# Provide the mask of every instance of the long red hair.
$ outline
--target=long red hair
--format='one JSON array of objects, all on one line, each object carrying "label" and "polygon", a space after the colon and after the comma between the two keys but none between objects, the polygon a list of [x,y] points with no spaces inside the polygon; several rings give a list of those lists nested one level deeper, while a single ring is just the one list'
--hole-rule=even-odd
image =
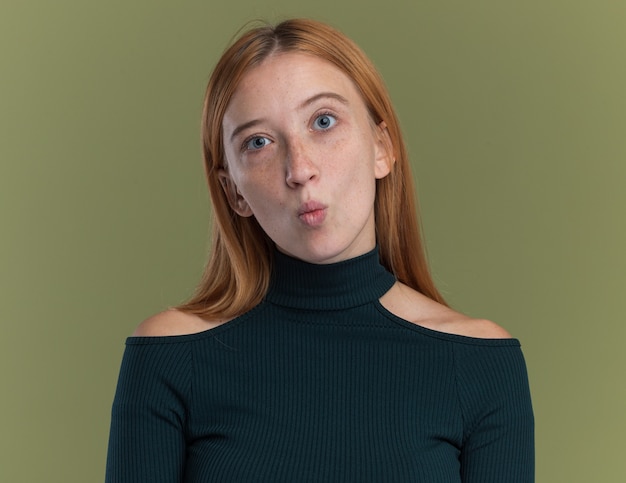
[{"label": "long red hair", "polygon": [[376,230],[381,262],[400,281],[438,302],[445,304],[430,275],[418,223],[417,208],[407,152],[396,115],[383,80],[371,62],[357,45],[344,35],[328,25],[308,19],[290,19],[273,26],[264,25],[244,32],[225,52],[214,69],[207,88],[202,117],[202,133],[205,168],[213,209],[212,244],[210,256],[202,279],[193,297],[177,309],[209,319],[232,318],[249,310],[260,302],[267,292],[271,272],[273,244],[253,217],[239,217],[231,209],[217,175],[225,160],[222,138],[222,121],[230,101],[242,78],[247,71],[274,53],[285,52],[300,52],[310,54],[334,64],[350,78],[358,88],[373,121],[377,124],[384,122],[387,128],[395,162],[389,175],[377,181],[375,208]]}]

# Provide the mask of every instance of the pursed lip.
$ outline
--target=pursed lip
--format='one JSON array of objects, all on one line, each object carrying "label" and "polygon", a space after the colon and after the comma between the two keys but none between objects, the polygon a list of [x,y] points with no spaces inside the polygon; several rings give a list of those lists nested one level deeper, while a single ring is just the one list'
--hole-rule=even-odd
[{"label": "pursed lip", "polygon": [[315,200],[311,200],[301,204],[298,210],[298,217],[305,225],[313,227],[321,225],[326,217],[327,206],[324,204]]}]

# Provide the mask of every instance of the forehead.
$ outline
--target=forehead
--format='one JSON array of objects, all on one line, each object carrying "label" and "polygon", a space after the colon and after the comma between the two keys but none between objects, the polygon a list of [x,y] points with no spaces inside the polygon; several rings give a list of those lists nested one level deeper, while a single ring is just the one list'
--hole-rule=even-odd
[{"label": "forehead", "polygon": [[365,105],[355,83],[340,69],[329,61],[310,54],[295,52],[273,54],[258,65],[252,67],[244,74],[227,107],[224,120],[243,111],[248,111],[256,106],[294,103],[294,106],[321,92],[335,93],[344,97],[352,104],[358,104]]}]

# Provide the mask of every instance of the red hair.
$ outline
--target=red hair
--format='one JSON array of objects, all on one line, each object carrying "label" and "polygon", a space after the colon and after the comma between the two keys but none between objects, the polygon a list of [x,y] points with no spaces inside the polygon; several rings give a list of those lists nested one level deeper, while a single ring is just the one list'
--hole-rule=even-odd
[{"label": "red hair", "polygon": [[193,297],[178,309],[209,319],[232,318],[249,310],[260,302],[267,292],[271,270],[273,243],[253,217],[240,217],[232,211],[218,178],[218,170],[224,167],[225,159],[222,137],[222,122],[229,103],[242,78],[248,70],[273,54],[285,52],[301,52],[326,60],[340,69],[353,81],[360,93],[374,123],[383,123],[387,128],[395,162],[389,175],[378,180],[375,204],[375,222],[381,262],[400,281],[438,302],[445,304],[430,275],[417,218],[417,209],[410,167],[398,120],[383,80],[371,62],[357,45],[343,34],[328,25],[308,19],[290,19],[273,26],[261,26],[243,33],[224,53],[214,69],[207,88],[202,118],[203,150],[206,174],[213,207],[212,247],[209,260],[202,279]]}]

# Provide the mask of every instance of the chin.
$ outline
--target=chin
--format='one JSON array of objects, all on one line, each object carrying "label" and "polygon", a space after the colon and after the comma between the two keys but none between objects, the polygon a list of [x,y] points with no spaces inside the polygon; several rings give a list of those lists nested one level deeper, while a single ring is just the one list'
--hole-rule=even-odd
[{"label": "chin", "polygon": [[349,245],[346,246],[334,244],[320,243],[321,242],[313,243],[307,245],[303,244],[297,247],[282,248],[276,244],[278,250],[290,256],[309,263],[318,264],[329,264],[338,262],[355,257],[370,250],[362,250],[358,253]]}]

